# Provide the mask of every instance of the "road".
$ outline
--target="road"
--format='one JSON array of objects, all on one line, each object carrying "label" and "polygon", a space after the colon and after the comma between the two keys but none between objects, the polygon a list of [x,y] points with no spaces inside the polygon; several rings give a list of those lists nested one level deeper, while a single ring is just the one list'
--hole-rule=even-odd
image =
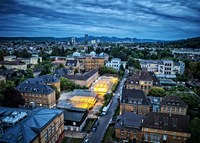
[{"label": "road", "polygon": [[92,131],[89,136],[89,141],[92,143],[100,143],[103,139],[105,133],[109,124],[112,119],[113,114],[114,116],[115,111],[118,106],[119,102],[118,104],[117,98],[121,91],[123,84],[125,80],[125,78],[121,78],[123,79],[120,81],[119,85],[116,90],[112,99],[113,101],[106,115],[99,117],[99,126],[98,126],[96,131],[92,133]]}]

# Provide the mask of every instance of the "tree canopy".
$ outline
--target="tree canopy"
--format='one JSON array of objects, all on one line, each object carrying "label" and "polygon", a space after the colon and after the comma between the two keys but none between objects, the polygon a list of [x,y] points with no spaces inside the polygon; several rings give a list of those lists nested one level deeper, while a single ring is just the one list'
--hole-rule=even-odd
[{"label": "tree canopy", "polygon": [[153,96],[160,97],[164,97],[166,94],[165,90],[163,88],[159,87],[151,87],[149,91],[148,95]]}]

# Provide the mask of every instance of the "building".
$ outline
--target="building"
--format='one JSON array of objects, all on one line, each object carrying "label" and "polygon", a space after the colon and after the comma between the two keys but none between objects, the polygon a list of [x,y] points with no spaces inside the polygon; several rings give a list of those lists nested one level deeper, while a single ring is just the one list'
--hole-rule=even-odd
[{"label": "building", "polygon": [[162,97],[161,97],[147,96],[147,97],[151,104],[151,111],[156,112],[160,112],[160,102],[162,101]]},{"label": "building", "polygon": [[16,56],[12,55],[8,56],[4,56],[4,61],[13,61],[13,59],[16,59]]},{"label": "building", "polygon": [[151,87],[161,87],[160,81],[159,80],[155,75],[153,72],[141,71],[137,72],[135,72],[127,81],[125,86],[126,86],[127,89],[139,89],[143,90],[147,95]]},{"label": "building", "polygon": [[55,109],[41,108],[36,108],[32,110],[16,108],[11,108],[1,107],[0,110],[0,118],[1,122],[0,131],[0,142],[13,143],[19,142],[20,143],[28,143],[32,142],[35,143],[42,142],[40,143],[49,142],[54,142],[61,143],[61,142],[64,137],[64,115],[62,110]]},{"label": "building", "polygon": [[63,77],[67,78],[72,81],[81,86],[83,86],[90,87],[92,84],[98,77],[99,76],[98,71],[97,69],[92,69],[94,70],[91,70],[82,74],[70,75],[66,75]]},{"label": "building", "polygon": [[66,68],[63,68],[55,70],[54,75],[55,76],[58,78],[64,77],[68,75],[69,73],[67,69]]},{"label": "building", "polygon": [[185,65],[184,62],[180,61],[179,62],[175,62],[171,60],[140,60],[140,62],[141,68],[146,69],[148,71],[154,72],[156,75],[156,76],[164,78],[176,78],[176,74],[183,74],[185,69]]},{"label": "building", "polygon": [[70,74],[74,74],[76,71],[74,70],[77,70],[77,72],[83,71],[84,70],[83,63],[82,63],[78,60],[74,58],[68,58],[66,61],[66,62],[65,66],[68,71]]},{"label": "building", "polygon": [[55,86],[58,90],[60,93],[60,81],[56,76],[52,75],[41,75],[43,76],[39,76],[34,78],[30,78],[25,81],[25,83],[41,84],[45,84],[51,86]]},{"label": "building", "polygon": [[138,115],[134,113],[126,112],[122,113],[124,114],[118,116],[116,120],[115,129],[115,137],[119,139],[125,140],[129,142],[143,141],[142,140],[142,130],[141,126],[145,118],[145,116]]},{"label": "building", "polygon": [[105,58],[104,57],[100,57],[89,55],[85,55],[87,56],[81,57],[76,58],[80,61],[79,62],[83,63],[84,69],[84,70],[88,71],[93,69],[97,69],[104,66],[105,62]]},{"label": "building", "polygon": [[57,106],[59,108],[66,109],[70,109],[72,107],[84,109],[91,109],[93,107],[97,100],[97,95],[93,92],[89,90],[85,89],[86,90],[76,89],[74,91],[65,93],[62,93],[58,101]]},{"label": "building", "polygon": [[0,66],[4,66],[8,69],[14,69],[23,70],[27,70],[27,64],[24,63],[18,60],[14,61],[0,61]]},{"label": "building", "polygon": [[132,89],[123,89],[122,92],[122,94],[120,106],[120,113],[125,112],[123,111],[128,112],[133,112],[139,115],[145,115],[150,112],[150,104],[146,96],[142,90]]},{"label": "building", "polygon": [[161,108],[161,112],[164,113],[175,114],[182,115],[186,115],[187,113],[188,106],[187,105],[179,96],[175,96],[169,95],[171,96],[165,96],[160,104]]},{"label": "building", "polygon": [[106,66],[109,67],[111,67],[117,70],[118,72],[120,70],[120,66],[123,65],[124,69],[126,68],[126,62],[122,62],[121,59],[117,58],[113,58],[112,60],[111,58],[111,61],[106,62]]},{"label": "building", "polygon": [[85,44],[88,44],[88,34],[85,34],[85,36],[84,40]]},{"label": "building", "polygon": [[56,106],[56,99],[55,90],[50,87],[49,86],[45,84],[31,83],[22,82],[17,86],[17,90],[19,91],[22,96],[22,97],[25,101],[25,105],[30,106],[42,106],[52,108]]},{"label": "building", "polygon": [[179,143],[183,143],[187,142],[187,139],[190,138],[189,121],[190,120],[189,116],[185,115],[181,115],[169,114],[165,113],[151,112],[144,121],[142,127],[142,131],[144,139],[145,142],[164,143],[169,143],[174,142]]},{"label": "building", "polygon": [[67,131],[74,131],[78,132],[82,131],[82,130],[85,125],[87,118],[88,113],[86,109],[74,108],[69,108],[71,109],[64,110],[64,129]]}]

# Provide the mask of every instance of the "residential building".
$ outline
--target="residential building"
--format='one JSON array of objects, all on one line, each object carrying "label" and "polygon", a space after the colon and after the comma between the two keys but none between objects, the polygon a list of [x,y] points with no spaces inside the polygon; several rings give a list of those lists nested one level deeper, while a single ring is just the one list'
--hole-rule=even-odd
[{"label": "residential building", "polygon": [[115,129],[115,137],[119,139],[125,140],[129,142],[137,142],[142,141],[142,130],[141,126],[143,122],[146,117],[144,116],[138,115],[134,113],[128,112],[124,112],[124,113],[118,116],[116,120]]},{"label": "residential building", "polygon": [[66,75],[63,77],[67,78],[72,81],[81,86],[83,86],[90,87],[91,85],[98,77],[99,76],[98,71],[97,69],[92,69],[94,70],[91,70],[82,74],[70,75]]},{"label": "residential building", "polygon": [[169,78],[176,78],[176,74],[183,74],[185,69],[185,65],[184,62],[180,61],[179,62],[175,62],[171,60],[140,60],[140,64],[142,68],[147,70],[148,71],[154,72],[158,77]]},{"label": "residential building", "polygon": [[68,75],[69,73],[67,69],[66,68],[63,68],[55,70],[54,75],[58,78],[64,77]]},{"label": "residential building", "polygon": [[16,59],[16,56],[12,55],[8,56],[4,56],[4,61],[13,61],[13,59]]},{"label": "residential building", "polygon": [[120,106],[120,113],[125,112],[133,112],[139,115],[145,115],[149,113],[150,111],[150,104],[146,96],[142,90],[134,89],[123,89],[122,92],[122,94]]},{"label": "residential building", "polygon": [[137,72],[136,72],[129,78],[128,79],[125,86],[126,86],[127,89],[139,89],[143,90],[147,95],[151,87],[161,87],[160,81],[159,80],[155,75],[153,72],[141,71]]},{"label": "residential building", "polygon": [[160,104],[161,108],[161,112],[164,113],[175,114],[182,115],[186,115],[187,113],[188,106],[187,105],[179,96],[169,95],[171,96],[165,96]]},{"label": "residential building", "polygon": [[30,143],[30,142],[35,143],[42,142],[40,143],[49,142],[54,142],[61,143],[64,137],[64,115],[62,110],[55,109],[41,108],[36,108],[32,110],[28,109],[13,108],[1,107],[0,110],[0,114],[1,114],[0,118],[1,122],[0,131],[0,142],[13,143],[19,142],[22,143]]},{"label": "residential building", "polygon": [[82,131],[82,130],[85,125],[87,118],[88,113],[86,109],[74,108],[69,108],[71,109],[64,110],[64,129],[67,131],[73,131],[78,132]]},{"label": "residential building", "polygon": [[4,66],[8,69],[13,69],[26,70],[27,69],[27,65],[24,63],[18,60],[14,61],[0,61],[0,66]]},{"label": "residential building", "polygon": [[189,116],[185,115],[179,115],[163,113],[154,112],[150,112],[150,113],[144,121],[142,127],[142,131],[144,139],[145,142],[164,143],[183,143],[187,142],[188,138],[190,138],[191,134],[189,128],[190,130],[189,120],[190,120]]},{"label": "residential building", "polygon": [[118,72],[120,70],[120,66],[123,65],[124,69],[126,68],[126,62],[120,61],[122,60],[118,58],[115,58],[111,59],[111,61],[106,62],[106,66],[109,67],[111,67],[117,70]]}]

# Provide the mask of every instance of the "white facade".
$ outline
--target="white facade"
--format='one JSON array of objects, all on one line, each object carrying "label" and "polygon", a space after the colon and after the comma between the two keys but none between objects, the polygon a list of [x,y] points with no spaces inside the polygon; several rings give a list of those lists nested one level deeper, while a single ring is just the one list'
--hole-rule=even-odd
[{"label": "white facade", "polygon": [[179,74],[183,74],[185,69],[185,65],[184,62],[180,61],[179,62],[175,62],[171,60],[140,60],[141,69],[142,68],[146,68],[148,72],[149,71],[154,72],[156,74],[160,77],[166,77],[164,76],[171,77],[169,76],[174,77],[177,73]]},{"label": "white facade", "polygon": [[109,60],[106,64],[107,67],[111,67],[117,70],[118,71],[119,71],[121,63],[123,66],[125,70],[126,62],[122,62],[121,59],[117,58],[113,58],[113,60],[112,58],[110,62]]}]

